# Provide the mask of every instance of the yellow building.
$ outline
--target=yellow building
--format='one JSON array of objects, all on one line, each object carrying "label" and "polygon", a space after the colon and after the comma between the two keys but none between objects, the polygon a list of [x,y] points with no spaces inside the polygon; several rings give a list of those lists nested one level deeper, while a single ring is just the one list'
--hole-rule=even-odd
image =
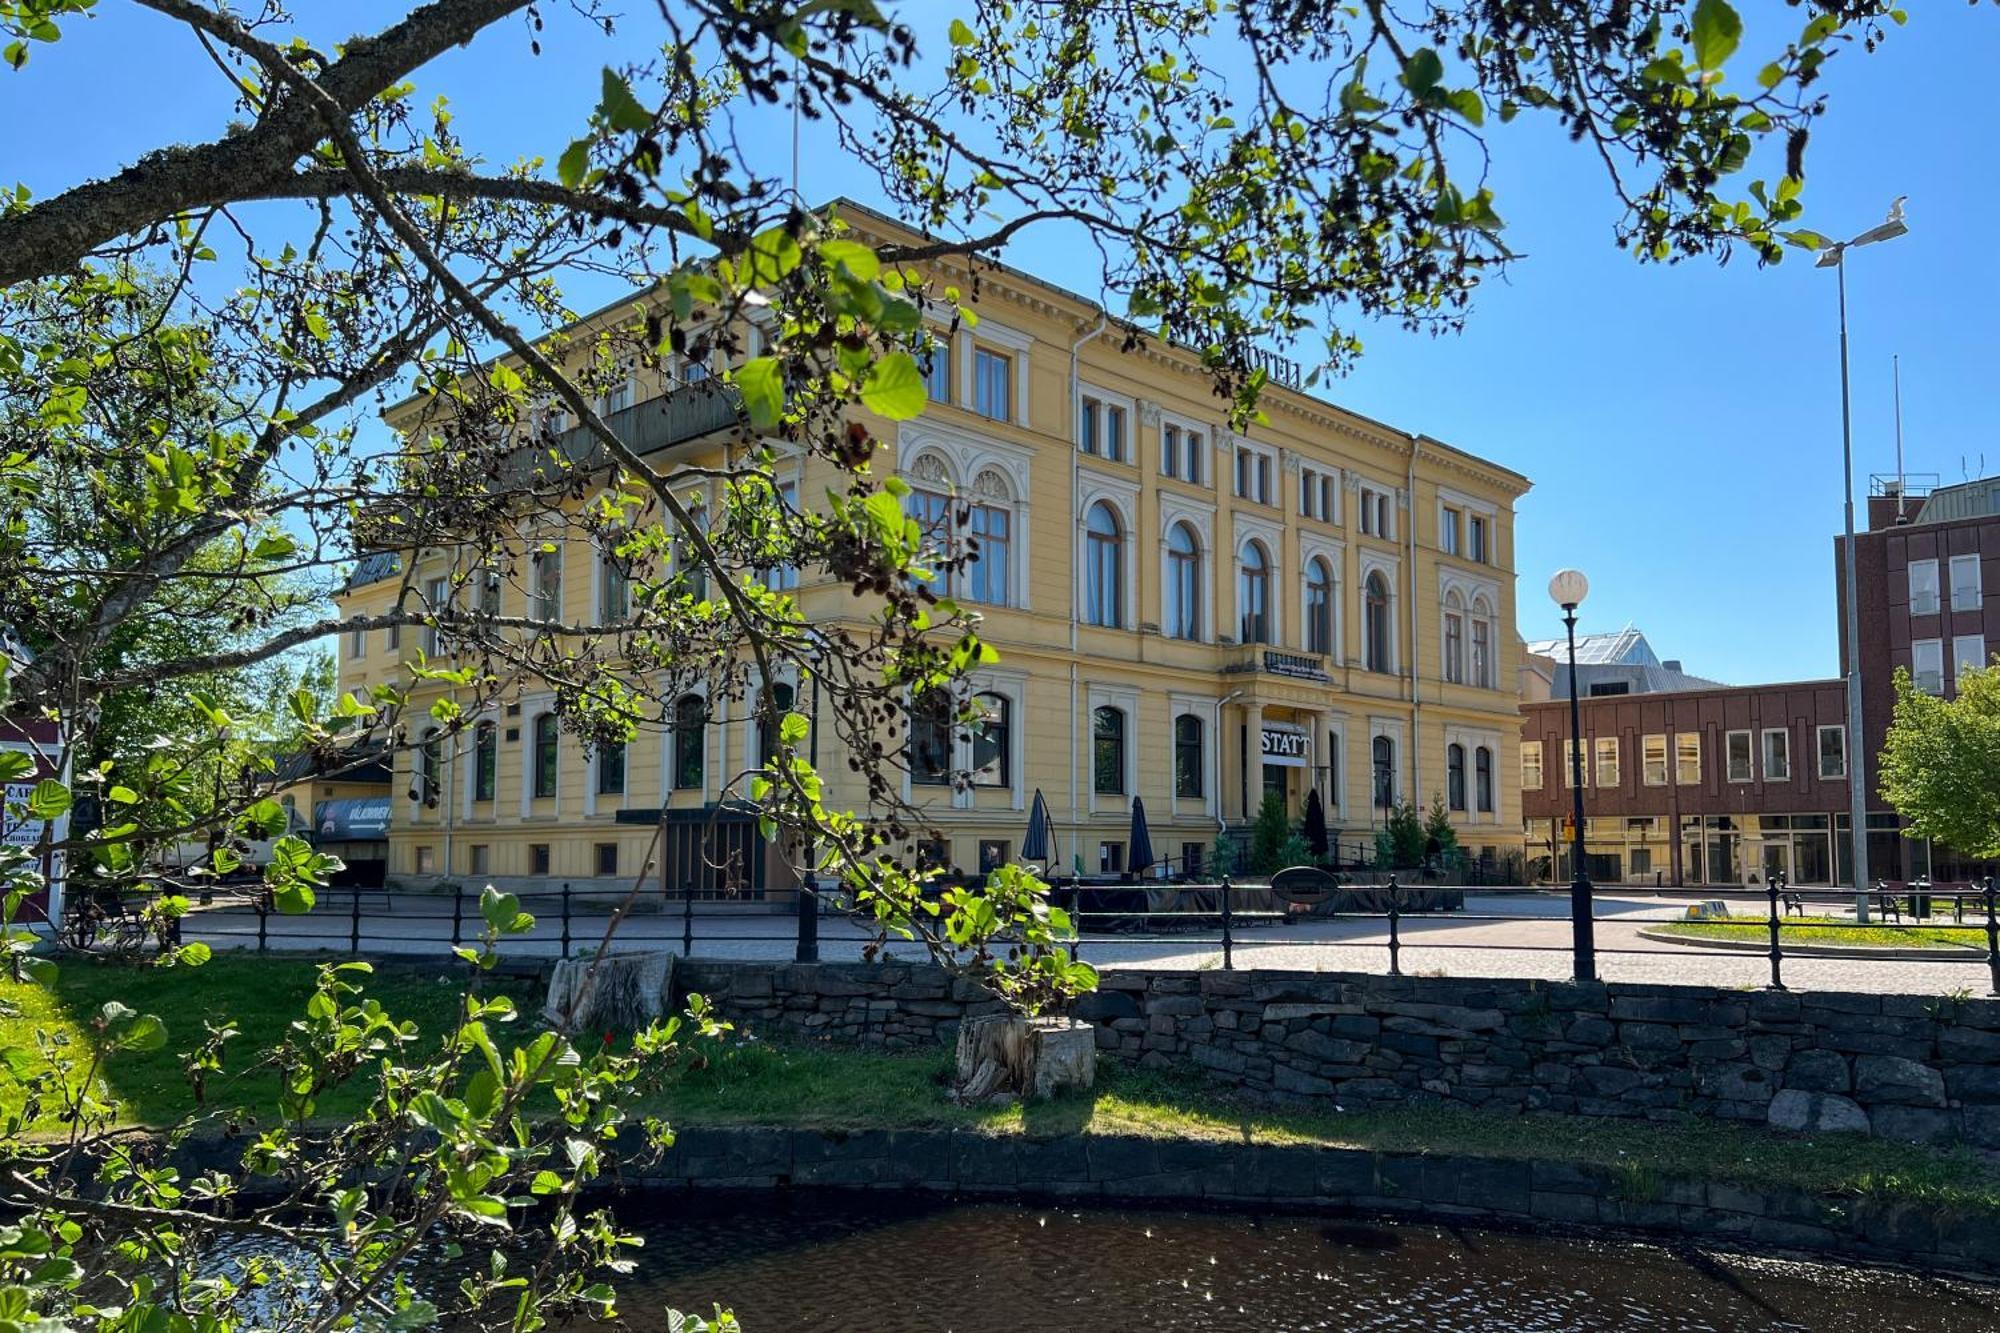
[{"label": "yellow building", "polygon": [[[969,519],[983,551],[951,593],[984,614],[982,633],[1002,658],[975,678],[991,723],[976,741],[961,734],[904,788],[932,828],[923,855],[968,872],[1017,855],[1037,789],[1054,815],[1058,869],[1124,870],[1133,796],[1144,797],[1155,854],[1176,869],[1200,870],[1220,832],[1246,830],[1266,792],[1281,792],[1295,814],[1315,786],[1344,845],[1369,843],[1386,799],[1446,798],[1473,854],[1520,848],[1513,506],[1529,485],[1522,475],[1440,442],[1392,429],[1306,395],[1279,361],[1260,404],[1270,421],[1236,434],[1196,355],[1150,339],[1124,351],[1125,330],[1091,302],[1017,271],[982,270],[975,328],[960,328],[930,370],[932,406],[914,422],[876,424],[923,520]],[[686,699],[608,762],[556,727],[544,694],[509,696],[422,775],[400,754],[390,878],[411,885],[444,877],[522,887],[630,881],[660,816],[689,825],[728,797],[720,783],[757,762],[752,701]],[[609,424],[647,422],[637,444],[662,471],[724,462],[719,440],[737,421],[706,388],[658,403],[669,382],[635,377],[604,395]],[[529,602],[579,620],[605,605],[607,575],[586,540],[570,535],[523,587],[493,587],[497,612],[521,615]],[[379,610],[413,590],[442,592],[454,558],[432,552],[366,560],[342,602],[346,612]],[[412,631],[352,635],[340,652],[344,688],[402,675]],[[800,570],[795,595],[810,620],[853,614],[849,590]],[[829,734],[819,760],[836,807],[862,801]],[[845,202],[837,207],[864,237],[909,239],[897,224]],[[834,469],[790,455],[796,496],[822,495]],[[969,786],[932,781],[947,767],[972,774]],[[775,891],[790,881],[773,865],[761,882]]]}]

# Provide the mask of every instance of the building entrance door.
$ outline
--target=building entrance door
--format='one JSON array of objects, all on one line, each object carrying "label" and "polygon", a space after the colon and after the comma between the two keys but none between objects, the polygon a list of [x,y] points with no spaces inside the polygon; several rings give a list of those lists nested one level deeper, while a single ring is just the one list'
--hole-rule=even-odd
[{"label": "building entrance door", "polygon": [[1791,843],[1787,840],[1763,843],[1763,873],[1766,884],[1781,875],[1788,884],[1793,879],[1792,850]]}]

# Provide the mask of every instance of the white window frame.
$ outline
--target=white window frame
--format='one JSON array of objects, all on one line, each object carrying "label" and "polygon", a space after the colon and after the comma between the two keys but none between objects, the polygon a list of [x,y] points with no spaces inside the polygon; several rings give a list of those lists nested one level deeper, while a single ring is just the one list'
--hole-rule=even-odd
[{"label": "white window frame", "polygon": [[1474,512],[1468,516],[1466,558],[1477,563],[1492,564],[1492,533],[1495,525],[1493,517]]},{"label": "white window frame", "polygon": [[[1745,729],[1737,729],[1725,732],[1725,777],[1728,782],[1734,784],[1750,783],[1755,781],[1758,757],[1752,731]],[[1744,765],[1739,777],[1734,750],[1734,743],[1738,737],[1742,738],[1744,753]]]},{"label": "white window frame", "polygon": [[[1177,816],[1197,814],[1206,819],[1215,819],[1219,811],[1221,780],[1220,757],[1222,730],[1217,697],[1171,692],[1167,696],[1167,729],[1168,761],[1166,769],[1166,786],[1169,800],[1168,809]],[[1201,723],[1203,744],[1202,767],[1202,794],[1199,798],[1178,795],[1175,725],[1182,714],[1194,715]]]},{"label": "white window frame", "polygon": [[[1077,450],[1087,457],[1128,465],[1136,464],[1137,404],[1131,396],[1080,380],[1075,408],[1075,442]],[[1114,409],[1121,414],[1123,422],[1120,451],[1116,456],[1104,452],[1104,429],[1109,420],[1109,412]],[[1085,450],[1083,425],[1086,414],[1094,406],[1100,413],[1097,451]]]},{"label": "white window frame", "polygon": [[1935,558],[1910,561],[1907,567],[1909,602],[1909,612],[1912,616],[1935,614],[1940,610],[1939,563]]},{"label": "white window frame", "polygon": [[[1763,728],[1760,736],[1759,759],[1764,781],[1768,783],[1789,783],[1791,779],[1790,750],[1791,731],[1789,727]],[[1772,743],[1774,738],[1781,741],[1781,755],[1774,756]],[[1774,757],[1782,758],[1782,767],[1773,763]]]},{"label": "white window frame", "polygon": [[956,339],[959,396],[956,405],[978,416],[975,366],[976,352],[983,344],[986,351],[1007,353],[1014,365],[1010,373],[1012,399],[1010,414],[1005,418],[985,418],[989,420],[1003,420],[1024,426],[1031,422],[1029,354],[1034,342],[1033,335],[1006,326],[983,316],[975,329]]},{"label": "white window frame", "polygon": [[[899,471],[908,477],[923,453],[934,453],[943,466],[954,495],[970,503],[994,503],[975,494],[980,477],[989,469],[997,472],[1012,493],[1007,607],[1029,609],[1029,573],[1032,567],[1030,505],[1032,451],[1022,446],[937,420],[925,418],[899,425],[896,443]],[[969,605],[991,606],[999,603],[973,602],[968,598]]]},{"label": "white window frame", "polygon": [[[426,579],[425,584],[426,611],[434,616],[452,608],[452,579],[448,576],[437,576]],[[433,624],[426,627],[424,646],[427,658],[434,662],[443,656],[443,629]]]},{"label": "white window frame", "polygon": [[[1185,484],[1205,487],[1211,484],[1210,460],[1206,457],[1220,433],[1211,425],[1195,418],[1163,410],[1159,415],[1160,472],[1162,476]],[[1176,449],[1176,470],[1168,471],[1166,464],[1167,456],[1166,445],[1169,430],[1177,431],[1179,437]],[[1191,459],[1196,460],[1194,465],[1200,475],[1190,476],[1187,461]]]},{"label": "white window frame", "polygon": [[[1095,814],[1101,809],[1123,812],[1129,811],[1132,800],[1140,795],[1138,753],[1144,725],[1139,710],[1140,695],[1138,689],[1089,682],[1086,687],[1084,713],[1080,724],[1085,743],[1084,779],[1089,812]],[[1100,707],[1117,708],[1123,712],[1125,721],[1123,752],[1123,793],[1097,793],[1095,779],[1095,714]]]},{"label": "white window frame", "polygon": [[[1561,785],[1564,790],[1575,790],[1577,785],[1578,767],[1576,760],[1579,749],[1577,742],[1571,738],[1565,738],[1562,742],[1562,762]],[[1581,767],[1581,775],[1586,791],[1591,785],[1592,767],[1588,759],[1588,743],[1581,748],[1586,752],[1586,760]]]},{"label": "white window frame", "polygon": [[[1829,781],[1845,779],[1848,775],[1846,752],[1846,728],[1844,724],[1823,724],[1816,727],[1816,772],[1821,780]],[[1827,742],[1829,734],[1836,738],[1838,763],[1834,771],[1829,771],[1827,762],[1829,756]]]},{"label": "white window frame", "polygon": [[[1675,782],[1676,786],[1697,786],[1701,785],[1703,761],[1700,732],[1679,732],[1674,735],[1673,755]],[[1686,765],[1690,757],[1690,750],[1693,765],[1692,776],[1688,776]]]},{"label": "white window frame", "polygon": [[1255,539],[1262,547],[1269,561],[1269,581],[1267,585],[1268,642],[1262,646],[1276,649],[1288,646],[1283,615],[1285,576],[1283,524],[1239,511],[1233,515],[1233,558],[1230,574],[1232,585],[1232,628],[1236,639],[1241,643],[1243,611],[1242,600],[1244,554],[1250,542]]},{"label": "white window frame", "polygon": [[1670,785],[1670,749],[1667,736],[1663,732],[1642,735],[1642,785],[1649,787],[1665,787]]},{"label": "white window frame", "polygon": [[[1282,483],[1279,456],[1274,448],[1239,438],[1235,442],[1231,458],[1232,493],[1239,499],[1266,506],[1281,506]],[[1244,473],[1242,460],[1247,455],[1251,461],[1250,480],[1260,484],[1255,489],[1258,493],[1243,489]]]},{"label": "white window frame", "polygon": [[1344,573],[1344,547],[1341,543],[1303,533],[1300,542],[1301,558],[1297,609],[1300,649],[1308,652],[1306,635],[1308,624],[1307,575],[1315,558],[1324,560],[1332,576],[1330,640],[1326,655],[1332,667],[1340,667],[1346,663],[1344,611],[1345,584]]},{"label": "white window frame", "polygon": [[1347,720],[1345,714],[1328,714],[1322,718],[1328,753],[1323,764],[1317,767],[1328,769],[1329,781],[1323,797],[1328,817],[1344,820],[1347,809],[1348,755],[1346,742],[1347,736]]},{"label": "white window frame", "polygon": [[1359,663],[1365,670],[1367,661],[1367,583],[1372,574],[1380,572],[1388,595],[1385,618],[1387,635],[1386,672],[1378,674],[1397,675],[1403,671],[1402,634],[1400,620],[1402,608],[1398,559],[1364,548],[1360,552],[1355,586],[1361,619],[1357,634],[1357,644],[1360,649]]},{"label": "white window frame", "polygon": [[[1609,788],[1615,789],[1622,786],[1622,751],[1621,736],[1593,736],[1592,741],[1592,769],[1594,784],[1598,789]],[[1609,761],[1607,781],[1607,756]]]},{"label": "white window frame", "polygon": [[1989,664],[1987,641],[1983,633],[1956,635],[1951,639],[1951,673],[1955,688],[1966,667],[1983,668]]},{"label": "white window frame", "polygon": [[[972,350],[973,390],[969,405],[974,413],[993,421],[1014,422],[1015,379],[1018,369],[1015,356],[1007,349],[982,346],[975,344]],[[1006,381],[1000,403],[993,404],[1002,410],[998,416],[981,403],[980,367],[983,359],[989,360],[1003,369]]]},{"label": "white window frame", "polygon": [[1916,689],[1932,695],[1942,695],[1945,687],[1944,660],[1944,641],[1937,638],[1913,640],[1911,647],[1911,676]]},{"label": "white window frame", "polygon": [[1543,743],[1538,741],[1521,741],[1519,751],[1520,779],[1522,791],[1542,791],[1546,785]]},{"label": "white window frame", "polygon": [[1976,552],[1951,556],[1948,563],[1950,606],[1953,611],[1972,611],[1981,609],[1983,605],[1981,558]]},{"label": "white window frame", "polygon": [[1194,534],[1201,563],[1197,594],[1198,633],[1191,638],[1175,638],[1176,642],[1214,642],[1214,605],[1215,559],[1213,538],[1215,506],[1188,497],[1162,492],[1158,495],[1160,527],[1159,546],[1159,572],[1161,632],[1167,636],[1168,601],[1172,588],[1172,558],[1169,546],[1169,536],[1176,525],[1185,524]]},{"label": "white window frame", "polygon": [[1438,516],[1439,549],[1442,553],[1455,556],[1461,554],[1461,542],[1463,513],[1457,506],[1440,502]]},{"label": "white window frame", "polygon": [[1077,505],[1073,519],[1074,580],[1072,618],[1077,624],[1106,629],[1085,618],[1088,601],[1088,515],[1099,501],[1107,502],[1119,519],[1121,529],[1120,554],[1120,625],[1114,628],[1132,630],[1139,622],[1138,588],[1135,576],[1138,527],[1135,519],[1139,506],[1138,482],[1085,469],[1078,476]]}]

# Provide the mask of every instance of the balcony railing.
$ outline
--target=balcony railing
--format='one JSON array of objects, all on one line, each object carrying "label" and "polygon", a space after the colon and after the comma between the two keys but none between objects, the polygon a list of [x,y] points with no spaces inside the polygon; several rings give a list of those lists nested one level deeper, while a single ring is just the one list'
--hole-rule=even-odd
[{"label": "balcony railing", "polygon": [[1317,682],[1326,682],[1330,679],[1326,657],[1322,655],[1291,652],[1267,648],[1261,648],[1247,653],[1224,667],[1226,673],[1256,673]]},{"label": "balcony railing", "polygon": [[[735,426],[740,418],[740,395],[718,382],[703,382],[682,387],[607,415],[605,424],[633,449],[643,455],[665,450]],[[579,426],[557,437],[565,457],[581,462],[592,458],[597,451],[595,440]]]}]

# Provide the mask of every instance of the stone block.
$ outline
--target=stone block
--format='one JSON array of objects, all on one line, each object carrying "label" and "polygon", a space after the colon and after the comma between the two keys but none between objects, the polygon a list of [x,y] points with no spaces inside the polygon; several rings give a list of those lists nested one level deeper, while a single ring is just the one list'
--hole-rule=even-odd
[{"label": "stone block", "polygon": [[1792,1053],[1786,1065],[1783,1080],[1785,1087],[1807,1091],[1846,1093],[1852,1086],[1848,1058],[1838,1052],[1825,1050],[1805,1050]]},{"label": "stone block", "polygon": [[1616,1034],[1615,1026],[1606,1018],[1593,1014],[1581,1014],[1572,1020],[1565,1030],[1565,1036],[1568,1041],[1584,1046],[1601,1047],[1610,1045]]},{"label": "stone block", "polygon": [[1361,1149],[1326,1149],[1317,1151],[1313,1175],[1314,1191],[1320,1198],[1332,1201],[1353,1200],[1379,1192],[1376,1154]]},{"label": "stone block", "polygon": [[1900,1141],[1919,1143],[1942,1143],[1958,1138],[1958,1117],[1948,1110],[1931,1107],[1891,1104],[1875,1106],[1871,1115],[1874,1131],[1878,1137]]},{"label": "stone block", "polygon": [[1160,1171],[1158,1146],[1154,1141],[1130,1137],[1093,1137],[1086,1141],[1091,1179],[1102,1182],[1134,1180],[1155,1175]]},{"label": "stone block", "polygon": [[1648,1022],[1625,1022],[1620,1025],[1618,1032],[1620,1042],[1630,1050],[1657,1053],[1680,1050],[1682,1045],[1679,1033],[1673,1026]]},{"label": "stone block", "polygon": [[1937,1041],[1939,1055],[1944,1061],[1983,1064],[2000,1064],[2000,1031],[1985,1030],[1954,1024],[1940,1031]]},{"label": "stone block", "polygon": [[1948,1066],[1943,1072],[1948,1096],[1955,1101],[1971,1103],[2000,1103],[2000,1066],[1976,1065]]},{"label": "stone block", "polygon": [[1704,1068],[1697,1074],[1697,1085],[1702,1095],[1726,1101],[1765,1102],[1772,1097],[1776,1084],[1770,1072],[1746,1062],[1734,1062]]},{"label": "stone block", "polygon": [[1141,1012],[1138,999],[1128,991],[1099,990],[1076,998],[1073,1010],[1077,1018],[1093,1022],[1139,1017]]},{"label": "stone block", "polygon": [[1818,1093],[1797,1089],[1785,1089],[1774,1096],[1767,1111],[1767,1123],[1773,1128],[1785,1131],[1819,1133],[1841,1132],[1868,1133],[1871,1127],[1868,1113],[1849,1098],[1833,1093]]},{"label": "stone block", "polygon": [[1062,1135],[1053,1139],[1021,1139],[1016,1155],[1018,1180],[1022,1188],[1031,1189],[1083,1182],[1090,1182],[1093,1178],[1085,1138],[1077,1135]]},{"label": "stone block", "polygon": [[1904,1057],[1885,1055],[1862,1055],[1856,1058],[1854,1069],[1855,1098],[1865,1105],[1898,1104],[1940,1107],[1945,1104],[1944,1080],[1937,1070]]},{"label": "stone block", "polygon": [[1273,1082],[1278,1091],[1309,1096],[1334,1096],[1336,1089],[1335,1083],[1330,1079],[1306,1073],[1287,1064],[1278,1064],[1273,1072]]},{"label": "stone block", "polygon": [[1206,1013],[1204,1001],[1199,995],[1169,995],[1148,999],[1145,1008],[1149,1015],[1156,1017],[1160,1016],[1191,1017]]}]

